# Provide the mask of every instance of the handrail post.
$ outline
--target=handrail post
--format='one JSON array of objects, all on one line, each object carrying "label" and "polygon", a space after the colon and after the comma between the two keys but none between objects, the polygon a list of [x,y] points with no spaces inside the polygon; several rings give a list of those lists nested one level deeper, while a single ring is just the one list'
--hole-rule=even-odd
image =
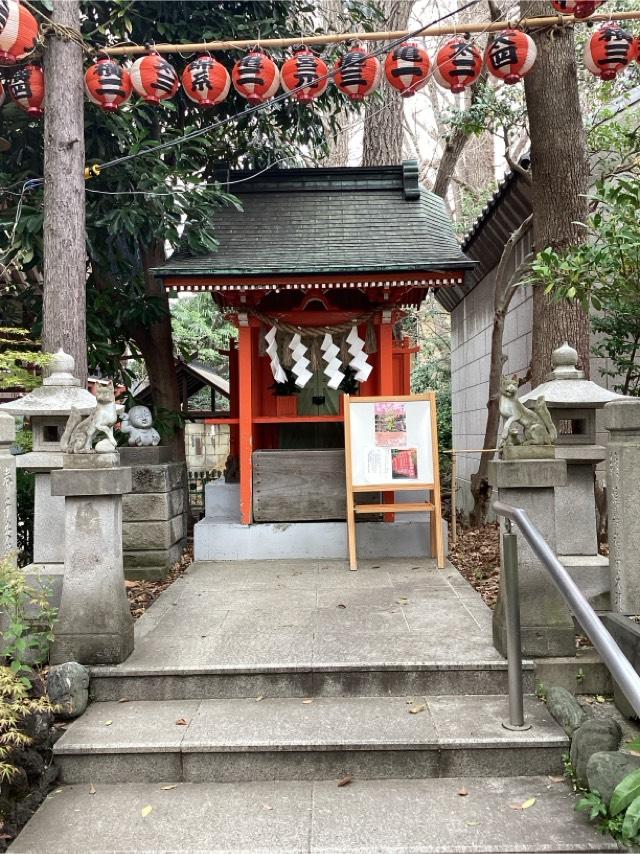
[{"label": "handrail post", "polygon": [[520,607],[517,544],[517,535],[510,532],[502,534],[502,546],[503,564],[502,568],[508,665],[509,720],[502,725],[509,730],[526,730],[531,728],[531,724],[526,724],[524,719],[523,698]]}]

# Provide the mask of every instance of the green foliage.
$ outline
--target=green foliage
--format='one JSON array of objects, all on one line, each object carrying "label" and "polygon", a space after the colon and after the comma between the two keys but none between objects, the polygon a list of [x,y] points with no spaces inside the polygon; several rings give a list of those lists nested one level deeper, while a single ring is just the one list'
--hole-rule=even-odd
[{"label": "green foliage", "polygon": [[434,301],[425,305],[411,316],[410,321],[412,332],[420,348],[413,365],[411,377],[411,389],[413,393],[420,393],[432,389],[436,395],[438,439],[440,451],[440,469],[442,484],[450,484],[451,462],[450,454],[444,453],[452,448],[452,414],[451,391],[450,346],[450,328],[448,324],[448,316]]},{"label": "green foliage", "polygon": [[576,810],[588,812],[590,819],[602,833],[608,833],[616,839],[627,845],[640,844],[640,770],[635,770],[626,775],[613,791],[609,805],[604,801],[599,793],[590,791],[584,793],[576,805]]},{"label": "green foliage", "polygon": [[229,349],[231,339],[237,335],[236,330],[209,294],[203,293],[190,298],[172,300],[171,311],[173,338],[176,348],[186,362],[195,358],[202,362],[221,376],[228,378],[228,357],[220,355],[219,350]]},{"label": "green foliage", "polygon": [[35,698],[30,695],[30,687],[11,667],[0,666],[0,783],[9,780],[15,775],[17,768],[12,759],[13,752],[29,745],[31,738],[22,730],[27,718],[34,714],[51,713],[56,710],[46,695]]},{"label": "green foliage", "polygon": [[[238,204],[217,165],[222,161],[232,167],[265,168],[275,164],[299,165],[322,156],[332,132],[337,132],[336,117],[340,111],[358,109],[333,86],[312,109],[287,101],[248,116],[245,102],[232,89],[227,100],[213,112],[199,109],[182,93],[157,108],[135,98],[118,113],[109,115],[87,101],[85,108],[86,163],[101,163],[163,144],[233,115],[230,122],[169,150],[135,159],[106,170],[88,182],[86,207],[88,266],[87,320],[90,370],[99,369],[129,384],[135,373],[126,359],[139,358],[138,334],[167,312],[165,297],[154,289],[148,278],[148,268],[163,262],[166,248],[180,244],[193,253],[215,251],[215,215],[220,206]],[[236,3],[199,0],[111,0],[83,3],[82,35],[94,45],[131,41],[138,44],[160,40],[170,42],[277,37],[326,29],[316,5],[302,0]],[[22,192],[25,180],[43,174],[42,124],[31,121],[11,103],[2,112],[2,134],[11,144],[0,165],[0,185],[11,189],[0,196],[0,244],[8,248],[0,254],[0,262],[25,270],[42,266],[42,190]],[[345,20],[337,22],[339,28],[373,27],[379,18],[375,5],[363,0],[345,5]],[[32,312],[37,335],[41,310],[40,296],[35,288],[21,286],[21,296]],[[227,50],[216,57],[230,66],[241,53]],[[177,55],[171,59],[181,72],[183,61]]]},{"label": "green foliage", "polygon": [[40,385],[40,377],[35,373],[34,368],[45,366],[51,358],[48,354],[44,354],[37,349],[35,342],[29,339],[27,330],[19,328],[0,326],[0,389],[18,388],[30,390]]},{"label": "green foliage", "polygon": [[532,274],[527,283],[540,284],[558,299],[578,299],[586,309],[590,306],[596,310],[592,321],[594,330],[601,334],[594,350],[596,355],[610,359],[613,366],[604,372],[620,379],[614,388],[626,394],[640,394],[640,366],[636,365],[640,340],[640,184],[637,172],[628,172],[624,164],[615,175],[598,182],[591,199],[592,212],[585,226],[588,241],[565,252],[548,248],[539,253],[532,265]]},{"label": "green foliage", "polygon": [[9,555],[0,559],[0,610],[6,623],[3,628],[2,641],[0,655],[28,690],[32,687],[33,665],[47,661],[50,644],[53,640],[53,626],[57,611],[50,605],[48,588],[43,584],[39,584],[37,588],[29,585],[25,573],[18,569]]},{"label": "green foliage", "polygon": [[496,88],[486,83],[479,87],[471,104],[462,109],[456,106],[450,108],[446,115],[447,122],[452,129],[462,129],[467,135],[480,135],[488,130],[494,132],[507,128],[523,127],[525,119],[524,97],[522,92],[517,92],[510,87],[504,87]]}]

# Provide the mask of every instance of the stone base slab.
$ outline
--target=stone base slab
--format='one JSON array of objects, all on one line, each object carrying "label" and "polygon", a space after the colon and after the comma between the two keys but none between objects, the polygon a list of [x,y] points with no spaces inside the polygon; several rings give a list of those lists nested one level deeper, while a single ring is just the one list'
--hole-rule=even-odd
[{"label": "stone base slab", "polygon": [[559,559],[588,600],[591,606],[598,611],[606,611],[610,609],[610,578],[609,559],[602,555],[559,555]]},{"label": "stone base slab", "polygon": [[557,487],[566,485],[566,461],[558,459],[543,459],[541,460],[493,460],[489,462],[489,481],[491,485],[499,489],[512,488],[520,489]]},{"label": "stone base slab", "polygon": [[[567,656],[565,657],[575,656],[576,651],[575,642],[575,633],[572,620],[566,625],[551,625],[535,626],[521,625],[522,655],[529,658]],[[506,627],[503,609],[496,608],[493,615],[493,638],[494,646],[503,656],[507,657],[507,650]]]},{"label": "stone base slab", "polygon": [[120,634],[73,634],[57,635],[51,650],[50,660],[51,664],[58,664],[73,660],[89,665],[110,664],[120,663],[126,660],[133,651],[134,647],[134,626],[132,621]]},{"label": "stone base slab", "polygon": [[[131,468],[66,468],[51,472],[51,494],[55,496],[81,496],[85,497],[122,495],[131,491],[132,477]],[[96,458],[102,455],[95,454]]]},{"label": "stone base slab", "polygon": [[132,551],[124,552],[123,558],[125,578],[129,580],[163,580],[168,574],[173,565],[180,559],[186,543],[182,540],[168,549],[143,551]]},{"label": "stone base slab", "polygon": [[146,447],[128,446],[122,446],[118,449],[120,456],[122,465],[133,466],[141,466],[158,465],[173,462],[172,455],[172,449],[165,446],[150,446]]},{"label": "stone base slab", "polygon": [[535,682],[537,687],[547,688],[552,686],[563,687],[575,695],[609,695],[613,693],[613,683],[610,673],[593,649],[578,649],[575,656],[536,659],[534,663],[535,671]]}]

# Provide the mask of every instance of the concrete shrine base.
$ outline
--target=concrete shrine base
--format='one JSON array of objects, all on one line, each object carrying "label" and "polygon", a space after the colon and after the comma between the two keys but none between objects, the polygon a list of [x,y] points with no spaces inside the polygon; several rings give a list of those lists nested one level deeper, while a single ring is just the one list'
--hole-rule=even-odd
[{"label": "concrete shrine base", "polygon": [[[241,525],[239,515],[239,485],[216,481],[207,485],[205,491],[206,513],[204,518],[194,526],[194,560],[297,560],[346,559],[348,555],[347,528],[345,521],[257,523],[250,525]],[[429,515],[425,513],[404,513],[393,522],[375,521],[357,522],[356,529],[358,557],[363,559],[390,558],[423,558],[431,556],[431,547]],[[398,502],[416,500],[416,493],[406,494],[397,496]],[[443,541],[447,544],[447,524],[443,521]]]}]

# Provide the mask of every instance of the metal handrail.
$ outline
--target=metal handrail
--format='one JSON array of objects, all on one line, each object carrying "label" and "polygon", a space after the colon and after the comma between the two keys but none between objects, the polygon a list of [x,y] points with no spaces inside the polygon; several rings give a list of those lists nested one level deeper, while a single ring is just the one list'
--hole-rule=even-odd
[{"label": "metal handrail", "polygon": [[[524,538],[549,574],[556,587],[573,613],[613,677],[636,713],[640,718],[640,676],[636,672],[566,569],[558,559],[539,531],[529,518],[525,510],[511,506],[499,501],[494,501],[492,506],[495,512],[516,524]],[[510,708],[514,707],[514,701],[510,698]]]}]

